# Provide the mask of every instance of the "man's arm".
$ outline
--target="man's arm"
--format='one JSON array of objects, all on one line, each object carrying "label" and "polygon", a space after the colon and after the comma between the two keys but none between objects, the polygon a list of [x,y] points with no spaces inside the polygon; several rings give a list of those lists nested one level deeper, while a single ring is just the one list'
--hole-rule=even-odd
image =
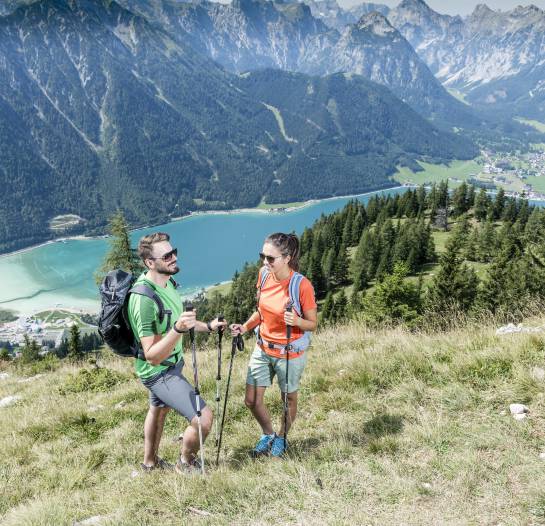
[{"label": "man's arm", "polygon": [[[209,332],[209,330],[207,322],[199,321],[197,320],[195,324],[195,330],[198,332]],[[212,331],[216,330],[216,329],[221,326],[225,326],[228,324],[224,321],[219,322],[218,318],[216,318],[209,322],[210,323],[210,327]]]},{"label": "man's arm", "polygon": [[150,364],[155,366],[160,364],[169,357],[181,336],[180,331],[186,331],[196,326],[196,323],[203,323],[201,322],[196,322],[195,316],[195,312],[183,312],[175,323],[175,326],[179,332],[172,328],[164,335],[156,335],[144,336],[140,338],[145,357]]}]

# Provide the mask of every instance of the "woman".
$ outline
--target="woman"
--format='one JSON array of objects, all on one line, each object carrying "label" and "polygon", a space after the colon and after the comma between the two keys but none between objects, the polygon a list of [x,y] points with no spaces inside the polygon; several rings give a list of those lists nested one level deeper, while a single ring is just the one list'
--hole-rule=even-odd
[{"label": "woman", "polygon": [[[298,273],[299,251],[299,241],[295,234],[274,233],[266,238],[260,256],[264,265],[260,271],[257,282],[257,309],[244,324],[232,324],[231,329],[233,336],[255,329],[258,337],[256,345],[249,362],[245,399],[245,404],[252,412],[262,429],[262,435],[252,452],[256,456],[269,454],[276,457],[281,456],[287,448],[286,434],[295,419],[297,411],[297,398],[299,382],[307,360],[306,350],[309,343],[309,331],[315,331],[317,324],[317,308],[313,287],[309,280]],[[276,374],[284,403],[286,391],[288,400],[287,430],[283,418],[278,434],[274,431],[269,413],[264,403],[265,389],[270,386]],[[288,343],[287,326],[291,326],[291,337]],[[286,387],[286,366],[288,371],[288,381]],[[294,308],[287,309],[291,302]]]}]

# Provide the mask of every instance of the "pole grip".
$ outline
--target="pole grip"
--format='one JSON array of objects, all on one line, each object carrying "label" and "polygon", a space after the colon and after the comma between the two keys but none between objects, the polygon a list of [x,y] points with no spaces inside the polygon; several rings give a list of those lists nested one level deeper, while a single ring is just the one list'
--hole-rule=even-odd
[{"label": "pole grip", "polygon": [[[291,325],[287,325],[286,332],[288,343],[289,345],[289,341],[291,338],[292,327]],[[290,301],[286,306],[286,311],[288,312],[292,312],[293,306]]]},{"label": "pole grip", "polygon": [[[184,310],[187,312],[192,312],[194,309],[194,307],[192,303],[190,302],[186,302],[184,305]],[[192,329],[189,329],[189,334],[191,342],[195,341],[194,340],[195,334],[194,328],[190,328]]]}]

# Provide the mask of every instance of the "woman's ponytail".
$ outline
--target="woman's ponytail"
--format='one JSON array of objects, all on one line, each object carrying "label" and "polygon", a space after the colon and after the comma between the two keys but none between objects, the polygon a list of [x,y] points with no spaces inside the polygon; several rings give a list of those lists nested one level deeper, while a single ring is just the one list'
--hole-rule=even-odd
[{"label": "woman's ponytail", "polygon": [[270,235],[265,239],[265,243],[270,243],[274,246],[281,252],[283,256],[290,256],[290,260],[288,264],[291,269],[295,271],[299,271],[300,242],[296,234],[275,233]]}]

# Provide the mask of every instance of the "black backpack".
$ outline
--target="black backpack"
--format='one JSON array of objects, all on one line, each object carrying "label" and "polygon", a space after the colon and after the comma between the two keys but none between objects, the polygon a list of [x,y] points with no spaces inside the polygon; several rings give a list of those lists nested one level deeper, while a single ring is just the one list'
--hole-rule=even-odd
[{"label": "black backpack", "polygon": [[[172,312],[165,309],[162,300],[152,289],[144,284],[133,285],[136,279],[131,273],[118,269],[108,273],[100,286],[101,306],[99,317],[99,332],[104,341],[115,354],[125,357],[133,357],[145,360],[143,350],[139,341],[135,338],[129,323],[127,310],[130,294],[140,294],[148,297],[155,302],[159,310],[159,323],[163,322],[165,315],[167,316],[167,330],[170,329]],[[177,287],[176,282],[171,278],[172,283]],[[166,365],[173,365],[170,361]]]}]

